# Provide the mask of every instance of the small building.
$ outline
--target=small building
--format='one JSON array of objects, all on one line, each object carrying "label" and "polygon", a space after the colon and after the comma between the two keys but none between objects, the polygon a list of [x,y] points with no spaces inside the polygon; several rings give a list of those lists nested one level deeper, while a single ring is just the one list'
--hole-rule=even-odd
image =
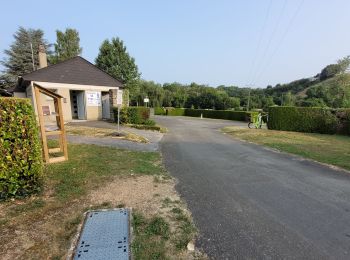
[{"label": "small building", "polygon": [[[13,95],[16,97],[30,98],[37,113],[35,96],[33,90],[34,84],[58,94],[63,97],[63,103],[62,105],[64,121],[81,120],[90,120],[113,119],[113,113],[112,108],[117,106],[117,95],[122,95],[123,84],[85,59],[79,56],[70,59],[47,67],[47,62],[45,50],[39,48],[39,64],[40,68],[37,70],[19,77],[17,85],[13,90]],[[55,121],[55,110],[52,98],[45,96],[41,96],[42,111],[46,122]]]}]

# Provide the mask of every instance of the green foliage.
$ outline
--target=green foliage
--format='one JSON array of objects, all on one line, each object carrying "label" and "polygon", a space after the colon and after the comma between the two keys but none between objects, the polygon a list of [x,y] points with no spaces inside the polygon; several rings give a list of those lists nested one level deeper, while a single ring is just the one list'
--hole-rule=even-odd
[{"label": "green foliage", "polygon": [[[120,123],[125,124],[146,124],[151,125],[153,124],[150,119],[149,121],[150,113],[150,108],[144,107],[123,107],[120,111]],[[118,116],[118,109],[113,107],[115,122],[117,122]]]},{"label": "green foliage", "polygon": [[132,97],[132,104],[139,105],[143,105],[145,106],[144,102],[144,98],[148,97],[149,99],[149,106],[152,107],[158,107],[162,105],[165,97],[165,93],[163,89],[161,84],[158,84],[152,81],[139,80],[137,85],[138,85]]},{"label": "green foliage", "polygon": [[285,95],[282,95],[282,102],[283,106],[291,106],[295,105],[295,98],[289,90]]},{"label": "green foliage", "polygon": [[64,32],[57,30],[56,31],[56,35],[57,39],[55,45],[54,43],[55,52],[54,50],[54,55],[49,57],[50,63],[54,64],[77,56],[81,54],[82,53],[82,49],[80,46],[80,42],[79,33],[76,29],[67,28]]},{"label": "green foliage", "polygon": [[201,115],[205,118],[221,119],[230,120],[243,121],[247,121],[249,117],[250,117],[252,113],[259,113],[251,111],[247,112],[243,111],[221,110],[212,110],[198,109],[176,108],[167,108],[165,114],[171,116],[184,116],[197,117],[201,117]]},{"label": "green foliage", "polygon": [[346,135],[350,135],[350,109],[339,109],[336,111],[337,119],[338,117],[340,124],[339,122],[338,129],[338,133]]},{"label": "green foliage", "polygon": [[149,126],[155,126],[156,124],[156,122],[150,119],[146,119],[148,120],[145,120],[143,124]]},{"label": "green foliage", "polygon": [[327,106],[335,108],[350,108],[350,74],[343,73],[332,78],[321,82],[309,88],[306,93],[307,97],[307,100],[313,99],[313,100],[317,99],[321,102]]},{"label": "green foliage", "polygon": [[148,260],[161,259],[166,259],[166,250],[165,243],[168,239],[169,229],[169,225],[163,218],[159,217],[155,217],[151,220],[147,219],[142,215],[136,212],[132,214],[132,225],[135,235],[131,246],[134,258],[135,259],[144,259]]},{"label": "green foliage", "polygon": [[324,108],[312,107],[269,107],[269,116],[268,127],[269,129],[290,131],[303,132],[318,133],[329,134],[342,133],[349,134],[349,120],[350,110],[337,110]]},{"label": "green foliage", "polygon": [[161,107],[155,107],[154,110],[154,114],[157,115],[166,115],[166,109]]},{"label": "green foliage", "polygon": [[0,200],[15,196],[24,196],[30,193],[35,192],[40,190],[41,179],[42,175],[42,161],[41,146],[38,137],[38,128],[32,106],[29,101],[25,99],[7,98],[0,98]]},{"label": "green foliage", "polygon": [[[205,85],[201,85],[194,83],[188,85],[184,85],[176,82],[172,83],[158,84],[152,81],[146,81],[142,80],[139,82],[138,97],[132,100],[133,104],[142,104],[143,98],[148,97],[150,100],[150,107],[168,107],[183,108],[202,109],[225,110],[233,109],[237,111],[243,110],[247,110],[249,103],[249,109],[262,109],[266,110],[271,106],[277,105],[288,106],[327,106],[336,108],[341,107],[350,107],[350,88],[348,87],[350,80],[347,79],[350,75],[345,73],[350,63],[350,57],[345,57],[336,64],[337,69],[335,73],[332,73],[325,78],[321,78],[319,73],[313,77],[300,79],[284,84],[278,84],[274,87],[268,86],[265,88],[240,88],[236,86],[219,86],[215,88]],[[156,109],[155,114],[163,114],[162,110]]]},{"label": "green foliage", "polygon": [[111,41],[107,40],[103,42],[99,50],[99,53],[95,61],[97,67],[103,70],[115,78],[121,81],[130,92],[130,95],[133,97],[137,92],[138,82],[140,77],[140,73],[138,72],[138,68],[135,62],[135,59],[131,57],[127,51],[126,47],[123,42],[123,41],[118,38],[112,38]]},{"label": "green foliage", "polygon": [[188,109],[180,108],[167,108],[166,111],[166,115],[171,116],[185,116],[185,111]]},{"label": "green foliage", "polygon": [[[18,76],[21,76],[25,74],[33,71],[37,69],[39,65],[38,52],[40,43],[44,45],[47,53],[50,54],[49,46],[50,46],[44,38],[44,32],[39,29],[26,29],[23,27],[19,27],[19,29],[15,32],[14,37],[14,42],[10,46],[10,48],[4,51],[6,58],[1,61],[1,63],[5,69],[4,73],[1,77],[1,82],[2,88],[8,88],[13,86],[17,81]],[[31,44],[33,49],[34,59],[34,69],[33,66]]]},{"label": "green foliage", "polygon": [[[161,126],[155,125],[145,125],[147,124],[140,125],[136,124],[132,124],[131,126],[130,124],[130,127],[142,130],[150,130],[162,132],[166,132],[166,128],[162,128]],[[154,120],[153,122],[155,123]]]},{"label": "green foliage", "polygon": [[146,228],[146,230],[145,230],[148,235],[157,235],[162,237],[166,239],[170,237],[169,236],[170,230],[169,225],[163,218],[158,216],[159,217],[156,217],[152,218],[150,222]]},{"label": "green foliage", "polygon": [[327,66],[321,71],[320,76],[320,80],[325,80],[335,76],[338,74],[343,73],[347,70],[350,64],[350,56],[348,56],[341,59],[335,64],[331,64]]}]

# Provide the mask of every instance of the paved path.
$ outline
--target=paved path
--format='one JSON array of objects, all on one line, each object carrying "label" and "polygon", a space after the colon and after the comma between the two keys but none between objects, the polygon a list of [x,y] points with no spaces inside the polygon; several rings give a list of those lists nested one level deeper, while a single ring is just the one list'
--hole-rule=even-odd
[{"label": "paved path", "polygon": [[157,121],[168,128],[170,132],[165,135],[160,144],[166,167],[179,181],[177,189],[188,204],[200,233],[196,245],[203,249],[212,259],[350,259],[350,173],[337,171],[297,157],[271,151],[259,146],[239,141],[221,133],[219,129],[225,126],[235,124],[230,121],[202,119],[204,120],[179,117],[156,117]]},{"label": "paved path", "polygon": [[[124,149],[139,151],[159,151],[159,143],[163,136],[163,134],[156,131],[141,130],[133,128],[127,127],[121,127],[120,130],[124,131],[131,132],[144,137],[148,139],[150,143],[140,143],[108,137],[94,137],[78,135],[67,135],[68,142],[73,143],[77,143],[92,144],[106,146],[114,147]],[[69,123],[70,125],[81,126],[93,127],[100,128],[117,129],[116,124],[110,123],[103,121],[77,121]]]}]

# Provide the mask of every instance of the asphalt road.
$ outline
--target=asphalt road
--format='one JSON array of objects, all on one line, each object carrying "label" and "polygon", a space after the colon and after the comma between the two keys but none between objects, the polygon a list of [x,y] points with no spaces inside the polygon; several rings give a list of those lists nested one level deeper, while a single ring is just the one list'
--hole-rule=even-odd
[{"label": "asphalt road", "polygon": [[236,124],[228,121],[177,117],[157,117],[156,121],[170,129],[160,143],[166,168],[178,179],[177,189],[188,204],[200,233],[196,246],[201,247],[212,259],[350,259],[350,173],[334,170],[316,163],[301,159],[298,157],[272,151],[256,145],[242,142],[220,132],[221,127]]}]

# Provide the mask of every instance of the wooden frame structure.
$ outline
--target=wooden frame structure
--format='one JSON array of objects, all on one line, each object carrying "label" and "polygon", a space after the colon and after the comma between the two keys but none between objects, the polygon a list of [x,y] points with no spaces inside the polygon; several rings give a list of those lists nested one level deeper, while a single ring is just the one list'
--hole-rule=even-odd
[{"label": "wooden frame structure", "polygon": [[[33,85],[38,115],[40,127],[41,136],[43,151],[43,158],[46,163],[54,163],[63,161],[68,160],[68,155],[66,135],[64,124],[62,105],[62,96],[38,85],[38,84],[34,83]],[[41,101],[40,94],[43,94],[52,98],[53,98],[56,116],[57,129],[51,131],[46,129],[43,115],[43,111]],[[59,148],[53,148],[49,149],[47,142],[47,136],[59,136]],[[50,158],[50,154],[55,153],[59,153],[63,153],[63,156]]]}]

